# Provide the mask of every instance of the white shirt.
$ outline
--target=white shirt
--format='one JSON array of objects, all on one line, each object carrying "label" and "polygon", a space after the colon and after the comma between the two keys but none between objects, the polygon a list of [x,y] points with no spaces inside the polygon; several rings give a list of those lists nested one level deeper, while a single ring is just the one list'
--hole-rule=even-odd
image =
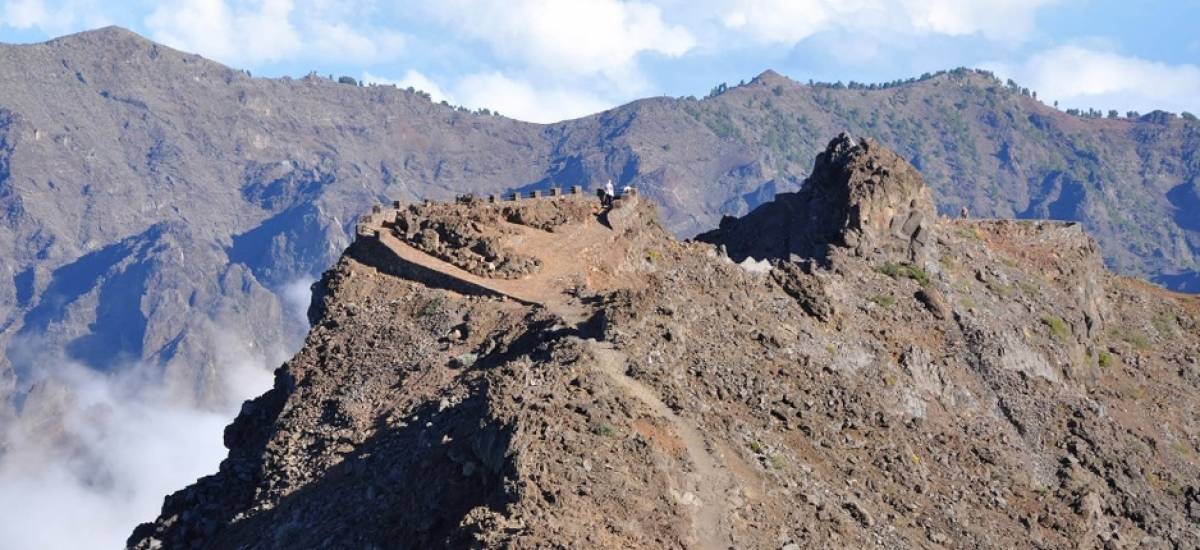
[{"label": "white shirt", "polygon": [[613,186],[611,182],[611,181],[607,183],[606,182],[605,190],[606,194],[611,196],[615,195]]}]

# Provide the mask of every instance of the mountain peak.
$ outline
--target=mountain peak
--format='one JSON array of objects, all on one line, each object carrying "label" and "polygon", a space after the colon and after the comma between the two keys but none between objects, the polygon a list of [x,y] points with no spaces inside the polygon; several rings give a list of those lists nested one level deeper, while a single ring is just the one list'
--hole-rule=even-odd
[{"label": "mountain peak", "polygon": [[80,42],[96,44],[109,44],[119,42],[135,42],[148,45],[155,44],[152,40],[126,28],[114,25],[88,30],[64,36],[48,41],[48,43],[67,43]]},{"label": "mountain peak", "polygon": [[783,83],[791,80],[771,69],[767,69],[752,79],[752,82],[762,82],[768,84]]}]

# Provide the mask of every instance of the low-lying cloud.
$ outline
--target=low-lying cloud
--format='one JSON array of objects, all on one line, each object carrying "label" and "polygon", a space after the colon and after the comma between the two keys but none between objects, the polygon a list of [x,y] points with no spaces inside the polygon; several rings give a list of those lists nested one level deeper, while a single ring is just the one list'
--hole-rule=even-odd
[{"label": "low-lying cloud", "polygon": [[234,418],[241,402],[270,388],[272,370],[283,359],[283,350],[261,351],[244,344],[236,335],[215,328],[211,334],[211,344],[216,351],[224,400],[209,409],[189,404],[163,379],[160,368],[138,363],[105,374],[60,357],[40,363],[19,420],[0,431],[4,451],[0,464],[0,547],[50,549],[121,548],[136,524],[156,518],[165,496],[214,471],[227,453],[222,444],[223,428]]}]

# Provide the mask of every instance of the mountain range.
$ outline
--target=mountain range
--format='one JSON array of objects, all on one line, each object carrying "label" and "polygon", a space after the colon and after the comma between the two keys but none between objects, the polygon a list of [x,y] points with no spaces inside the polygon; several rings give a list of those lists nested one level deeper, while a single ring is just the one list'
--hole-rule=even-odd
[{"label": "mountain range", "polygon": [[372,205],[581,185],[589,189],[610,178],[660,205],[663,227],[684,238],[717,226],[723,215],[743,216],[778,193],[799,190],[812,167],[810,160],[832,135],[870,136],[898,153],[924,175],[940,213],[956,215],[965,206],[973,217],[1053,218],[1080,222],[1097,239],[1106,264],[1121,273],[1147,277],[1176,289],[1200,289],[1200,123],[1164,112],[1101,119],[1064,113],[982,71],[959,69],[887,85],[802,84],[768,70],[745,84],[716,87],[708,98],[647,98],[584,118],[544,126],[432,102],[425,93],[310,74],[302,78],[260,78],[111,26],[37,44],[0,46],[0,258],[0,390],[9,416],[30,404],[23,396],[46,360],[70,361],[103,371],[137,363],[154,365],[181,400],[203,404],[220,398],[230,348],[276,358],[298,343],[305,327],[283,298],[291,287],[303,288],[341,255],[358,216]]}]

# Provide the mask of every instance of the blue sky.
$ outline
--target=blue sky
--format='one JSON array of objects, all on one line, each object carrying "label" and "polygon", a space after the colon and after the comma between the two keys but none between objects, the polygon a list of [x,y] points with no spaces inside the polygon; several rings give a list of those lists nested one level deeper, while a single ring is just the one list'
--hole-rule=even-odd
[{"label": "blue sky", "polygon": [[421,88],[455,104],[491,108],[511,117],[543,122],[579,116],[649,95],[703,95],[718,82],[736,83],[770,68],[795,79],[885,81],[958,66],[984,67],[1038,91],[1042,99],[1067,107],[1149,111],[1153,109],[1200,112],[1200,0],[1015,0],[544,0],[395,2],[324,0],[0,0],[0,41],[29,42],[114,23],[174,47],[195,52],[260,76],[303,75],[311,71]]}]

